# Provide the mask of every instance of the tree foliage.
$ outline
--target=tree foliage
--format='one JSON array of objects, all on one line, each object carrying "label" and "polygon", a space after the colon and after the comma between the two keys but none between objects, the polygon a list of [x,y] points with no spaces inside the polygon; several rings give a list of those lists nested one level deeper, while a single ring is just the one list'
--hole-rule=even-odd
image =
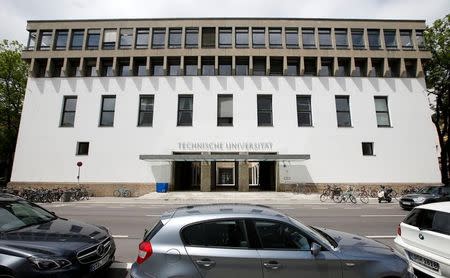
[{"label": "tree foliage", "polygon": [[429,92],[436,101],[430,105],[434,112],[432,116],[432,120],[436,128],[438,135],[441,150],[440,154],[441,158],[441,175],[442,183],[449,185],[449,179],[450,141],[449,143],[450,125],[450,104],[449,100],[450,82],[450,14],[441,19],[438,19],[430,26],[424,32],[426,46],[432,52],[432,57],[430,61],[426,63],[425,70],[427,87]]},{"label": "tree foliage", "polygon": [[21,58],[21,54],[23,47],[19,42],[15,41],[10,42],[6,40],[0,41],[0,161],[4,173],[0,173],[1,176],[5,176],[7,181],[9,181],[19,127],[23,101],[25,93],[27,78],[28,66]]}]

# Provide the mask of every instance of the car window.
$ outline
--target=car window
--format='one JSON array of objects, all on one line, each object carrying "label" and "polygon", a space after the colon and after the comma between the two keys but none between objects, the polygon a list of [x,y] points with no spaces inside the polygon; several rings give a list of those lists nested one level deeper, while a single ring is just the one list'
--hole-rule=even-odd
[{"label": "car window", "polygon": [[310,251],[310,244],[308,238],[303,235],[299,230],[289,225],[283,223],[277,222],[255,220],[255,226],[261,242],[263,249],[291,249],[305,251]]},{"label": "car window", "polygon": [[55,216],[46,211],[39,207],[24,201],[20,201],[16,202],[0,202],[0,232],[3,232],[16,229],[19,229],[26,226],[41,224],[51,220],[55,218]]},{"label": "car window", "polygon": [[408,217],[404,221],[405,224],[411,225],[416,227],[422,230],[428,230],[448,235],[450,235],[450,214],[448,213],[430,210],[424,209],[414,209]]},{"label": "car window", "polygon": [[244,222],[240,220],[222,220],[220,221],[206,222],[189,226],[183,229],[182,233],[185,244],[189,246],[219,247],[232,248],[248,248],[248,241],[245,234]]},{"label": "car window", "polygon": [[446,186],[444,187],[442,187],[442,194],[445,194],[450,195],[450,187]]}]

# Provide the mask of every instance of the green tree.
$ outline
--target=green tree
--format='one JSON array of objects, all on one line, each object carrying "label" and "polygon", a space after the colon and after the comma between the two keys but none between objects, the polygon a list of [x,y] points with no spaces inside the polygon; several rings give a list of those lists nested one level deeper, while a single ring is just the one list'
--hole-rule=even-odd
[{"label": "green tree", "polygon": [[26,87],[28,67],[26,63],[21,58],[21,54],[23,47],[19,42],[3,40],[0,44],[0,161],[3,171],[0,175],[5,177],[5,183],[10,180],[15,149],[18,133],[23,102]]},{"label": "green tree", "polygon": [[425,64],[425,71],[426,81],[429,94],[436,100],[430,105],[434,112],[432,116],[432,120],[435,126],[438,135],[441,151],[440,150],[441,162],[441,178],[443,184],[449,185],[449,176],[450,144],[449,140],[450,128],[450,104],[449,100],[450,82],[450,14],[441,19],[436,20],[432,26],[427,27],[424,33],[426,46],[432,52],[432,57],[430,61]]}]

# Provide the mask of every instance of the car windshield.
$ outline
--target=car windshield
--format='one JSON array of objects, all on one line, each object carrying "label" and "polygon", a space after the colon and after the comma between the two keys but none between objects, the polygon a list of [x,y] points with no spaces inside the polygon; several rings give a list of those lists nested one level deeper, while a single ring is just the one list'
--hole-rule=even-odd
[{"label": "car windshield", "polygon": [[7,232],[24,228],[30,226],[41,224],[55,219],[56,216],[45,210],[37,206],[32,204],[25,201],[15,201],[13,202],[0,202],[0,232]]},{"label": "car windshield", "polygon": [[424,187],[426,188],[422,188],[419,192],[419,193],[424,194],[438,194],[439,192],[439,188],[437,187]]},{"label": "car windshield", "polygon": [[308,232],[321,240],[321,241],[329,244],[335,248],[339,245],[337,243],[334,239],[324,232],[320,230],[310,226],[306,226],[297,220],[291,217],[289,217],[290,221],[303,230]]}]

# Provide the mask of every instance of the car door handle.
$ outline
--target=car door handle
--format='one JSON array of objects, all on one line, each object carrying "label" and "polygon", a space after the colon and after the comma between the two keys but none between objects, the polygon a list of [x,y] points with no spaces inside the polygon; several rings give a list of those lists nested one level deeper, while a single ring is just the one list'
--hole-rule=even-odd
[{"label": "car door handle", "polygon": [[278,262],[274,261],[270,261],[268,262],[264,262],[263,264],[265,268],[275,270],[279,269],[281,265]]},{"label": "car door handle", "polygon": [[216,263],[213,261],[209,259],[202,259],[200,260],[196,260],[196,264],[203,268],[209,269],[215,266]]}]

